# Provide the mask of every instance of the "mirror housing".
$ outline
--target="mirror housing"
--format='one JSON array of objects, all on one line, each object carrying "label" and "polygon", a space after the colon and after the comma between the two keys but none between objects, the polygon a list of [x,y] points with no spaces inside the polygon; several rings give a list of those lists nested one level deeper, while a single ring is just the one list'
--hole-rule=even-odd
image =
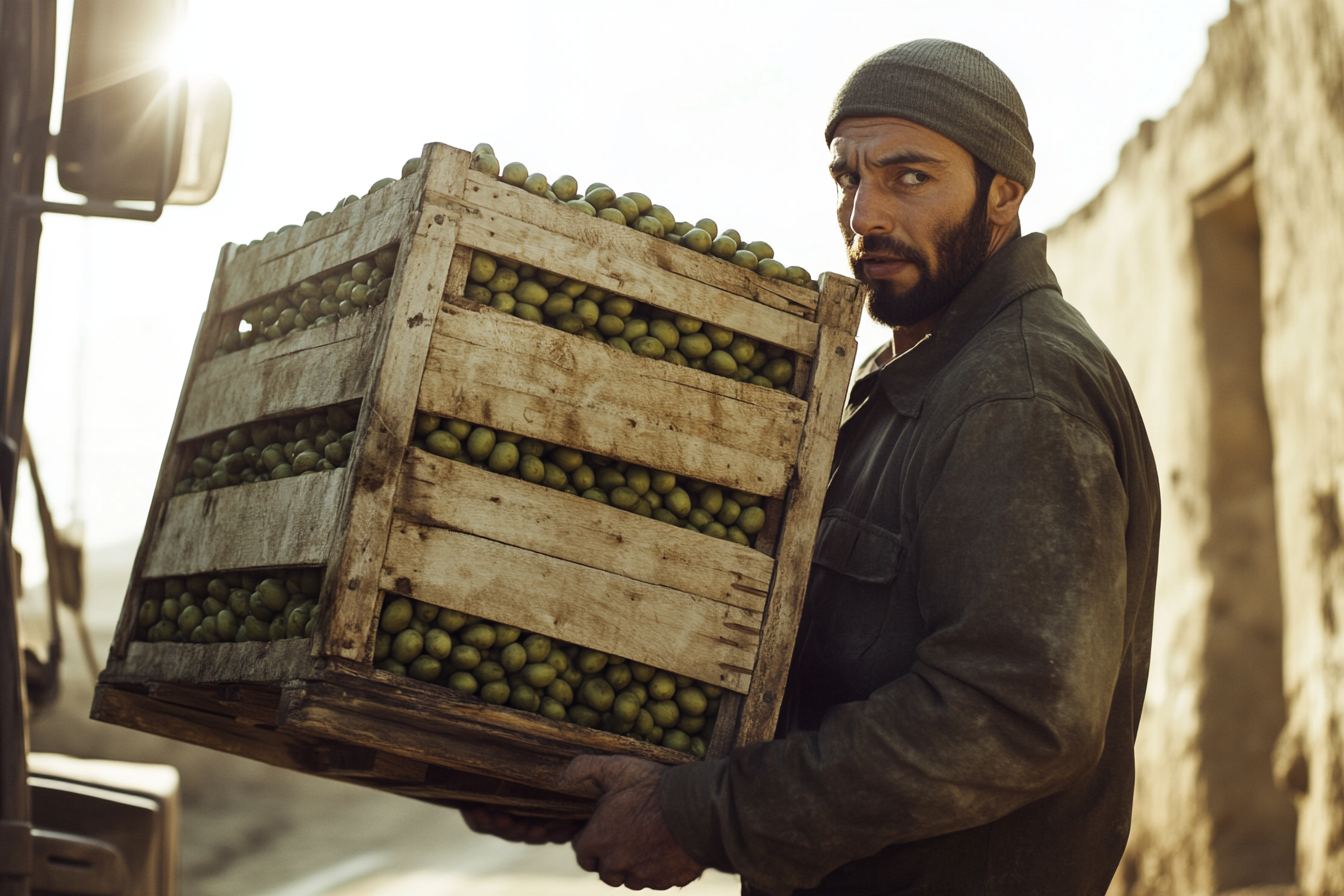
[{"label": "mirror housing", "polygon": [[227,85],[216,76],[177,73],[168,64],[165,51],[186,16],[186,0],[74,0],[61,129],[56,142],[57,171],[62,188],[95,201],[133,200],[180,204],[200,204],[213,197],[222,175],[231,115],[231,98]]}]

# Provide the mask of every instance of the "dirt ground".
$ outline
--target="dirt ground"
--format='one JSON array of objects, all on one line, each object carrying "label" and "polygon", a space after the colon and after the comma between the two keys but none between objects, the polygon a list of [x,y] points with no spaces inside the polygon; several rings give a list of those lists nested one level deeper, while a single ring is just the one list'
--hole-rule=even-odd
[{"label": "dirt ground", "polygon": [[[161,763],[176,766],[181,776],[180,895],[201,896],[428,896],[544,893],[548,896],[582,896],[612,892],[594,876],[579,869],[566,846],[531,847],[508,843],[469,832],[458,813],[398,796],[282,770],[256,762],[88,720],[93,685],[68,619],[64,620],[66,659],[62,668],[63,688],[59,703],[32,720],[31,749],[89,758]],[[88,620],[100,664],[105,656],[135,550],[129,545],[91,553],[86,566]],[[726,896],[739,893],[737,878],[711,871],[683,891],[696,896]]]}]

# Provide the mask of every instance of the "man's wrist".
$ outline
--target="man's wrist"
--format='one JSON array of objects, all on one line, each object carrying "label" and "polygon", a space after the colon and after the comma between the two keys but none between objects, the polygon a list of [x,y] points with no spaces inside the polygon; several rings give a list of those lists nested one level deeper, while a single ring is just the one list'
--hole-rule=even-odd
[{"label": "man's wrist", "polygon": [[658,796],[664,822],[679,846],[698,864],[729,872],[734,870],[724,848],[720,820],[716,808],[722,780],[727,768],[727,760],[705,760],[700,762],[666,768],[659,776]]}]

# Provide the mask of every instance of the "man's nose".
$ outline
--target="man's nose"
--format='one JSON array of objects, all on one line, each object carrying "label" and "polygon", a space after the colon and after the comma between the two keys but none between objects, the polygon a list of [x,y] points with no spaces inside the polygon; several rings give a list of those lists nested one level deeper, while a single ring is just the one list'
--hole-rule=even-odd
[{"label": "man's nose", "polygon": [[865,179],[859,183],[853,195],[852,205],[849,210],[849,225],[852,232],[859,235],[890,234],[893,230],[893,219],[889,195]]}]

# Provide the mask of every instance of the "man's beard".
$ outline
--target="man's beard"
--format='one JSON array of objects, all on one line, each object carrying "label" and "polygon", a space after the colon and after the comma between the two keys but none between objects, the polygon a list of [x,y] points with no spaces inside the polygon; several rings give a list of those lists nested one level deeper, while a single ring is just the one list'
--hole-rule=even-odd
[{"label": "man's beard", "polygon": [[[908,327],[926,319],[947,307],[979,270],[987,258],[991,239],[991,226],[986,216],[986,204],[978,199],[966,216],[937,235],[933,244],[937,260],[937,274],[932,273],[928,256],[910,244],[887,235],[857,236],[842,225],[847,240],[850,265],[860,282],[868,313],[878,323],[891,328]],[[913,265],[920,273],[917,283],[902,291],[889,280],[872,280],[866,277],[858,258],[867,253],[890,255]]]}]

